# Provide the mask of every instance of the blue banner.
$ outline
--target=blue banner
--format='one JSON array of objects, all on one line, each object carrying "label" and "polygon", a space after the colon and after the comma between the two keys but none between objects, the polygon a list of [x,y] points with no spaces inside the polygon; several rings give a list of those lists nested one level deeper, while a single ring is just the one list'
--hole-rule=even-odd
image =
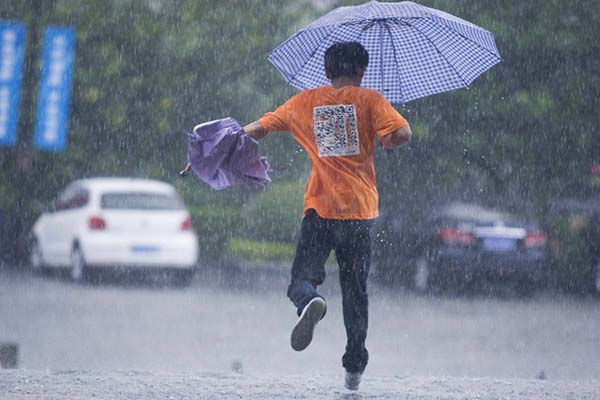
[{"label": "blue banner", "polygon": [[13,146],[16,141],[16,133],[19,115],[19,103],[25,43],[25,29],[23,25],[18,23],[0,23],[0,146]]},{"label": "blue banner", "polygon": [[41,150],[58,151],[65,150],[66,144],[69,116],[69,109],[73,68],[75,52],[75,31],[69,28],[57,27],[48,27],[44,34],[41,78],[36,119],[34,143],[35,147]]}]

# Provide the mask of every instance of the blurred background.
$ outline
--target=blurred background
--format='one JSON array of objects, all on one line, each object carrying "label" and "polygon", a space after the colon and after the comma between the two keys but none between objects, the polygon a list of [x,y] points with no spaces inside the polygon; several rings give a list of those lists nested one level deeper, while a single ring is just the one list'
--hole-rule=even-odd
[{"label": "blurred background", "polygon": [[[0,149],[0,194],[2,258],[12,264],[22,262],[27,252],[27,236],[34,220],[62,187],[76,178],[100,176],[130,176],[155,178],[176,184],[191,210],[198,232],[212,232],[202,240],[203,254],[217,258],[242,248],[262,254],[288,252],[301,218],[302,190],[309,168],[305,155],[288,135],[274,135],[261,143],[261,150],[271,163],[273,184],[265,190],[244,187],[218,192],[195,182],[177,180],[177,174],[186,160],[186,133],[203,121],[232,116],[242,124],[255,120],[296,93],[266,60],[266,55],[289,35],[335,6],[357,4],[351,1],[306,0],[292,1],[111,0],[107,1],[49,0],[4,0],[0,6],[0,20],[24,23],[27,32],[19,120],[16,145]],[[377,167],[382,209],[400,209],[415,213],[439,199],[452,198],[501,206],[509,211],[534,217],[555,237],[555,256],[569,255],[557,268],[589,268],[581,236],[600,193],[600,137],[597,133],[597,113],[599,97],[597,8],[589,1],[529,1],[518,4],[508,1],[422,1],[423,5],[443,9],[493,31],[504,61],[479,78],[470,89],[432,96],[397,107],[410,120],[414,135],[411,143],[396,151],[377,151]],[[62,152],[37,151],[32,144],[39,83],[43,29],[51,25],[71,27],[77,33],[67,145]],[[244,241],[249,239],[272,243],[268,250]],[[558,241],[564,244],[559,255]]]},{"label": "blurred background", "polygon": [[[214,2],[190,0],[148,1],[7,0],[0,3],[0,18],[7,22],[21,22],[27,27],[24,67],[16,145],[0,149],[0,201],[2,258],[10,264],[22,263],[27,255],[29,230],[33,222],[67,183],[77,178],[101,176],[130,176],[160,179],[177,185],[192,213],[198,233],[211,232],[202,239],[202,254],[213,259],[243,251],[275,258],[291,253],[301,214],[303,186],[309,170],[305,155],[288,135],[274,135],[261,143],[261,150],[271,163],[273,184],[265,190],[245,187],[216,192],[201,184],[177,179],[177,173],[186,160],[186,133],[203,121],[231,116],[245,125],[278,106],[295,92],[265,59],[269,52],[292,33],[335,6],[358,3],[323,0]],[[589,1],[562,2],[530,1],[516,5],[509,1],[423,1],[424,5],[440,8],[493,31],[504,61],[479,78],[471,88],[418,100],[397,108],[410,120],[414,135],[411,143],[396,151],[377,151],[377,168],[382,210],[398,210],[415,215],[440,199],[475,201],[536,219],[552,237],[554,255],[558,262],[554,271],[576,273],[556,280],[578,286],[574,279],[592,270],[586,229],[600,192],[600,137],[597,133],[598,84],[596,7]],[[32,146],[38,90],[43,29],[53,25],[72,27],[76,33],[76,50],[67,143],[63,151],[39,151]]]}]

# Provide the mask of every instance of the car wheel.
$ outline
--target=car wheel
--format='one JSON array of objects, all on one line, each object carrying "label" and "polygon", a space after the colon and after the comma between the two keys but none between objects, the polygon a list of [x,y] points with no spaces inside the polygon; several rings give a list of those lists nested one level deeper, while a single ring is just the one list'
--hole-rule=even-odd
[{"label": "car wheel", "polygon": [[35,237],[31,243],[29,255],[29,266],[32,271],[38,273],[43,271],[43,258],[39,242]]},{"label": "car wheel", "polygon": [[431,276],[431,271],[430,262],[427,257],[423,256],[418,258],[415,262],[415,266],[413,278],[413,284],[416,291],[420,292],[424,292],[429,289]]},{"label": "car wheel", "polygon": [[78,245],[75,245],[72,250],[71,255],[71,261],[70,276],[73,281],[78,282],[83,281],[85,274],[86,267],[85,262],[84,256],[82,251]]}]

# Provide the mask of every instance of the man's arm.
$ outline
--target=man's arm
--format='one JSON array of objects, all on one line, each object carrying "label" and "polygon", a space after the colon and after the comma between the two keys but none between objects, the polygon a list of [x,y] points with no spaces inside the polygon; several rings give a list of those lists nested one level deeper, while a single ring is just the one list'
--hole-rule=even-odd
[{"label": "man's arm", "polygon": [[409,125],[407,125],[385,136],[380,138],[380,142],[381,142],[384,148],[389,149],[397,147],[406,142],[410,140],[411,134],[412,136],[411,130]]},{"label": "man's arm", "polygon": [[266,129],[265,129],[258,120],[254,122],[247,125],[243,128],[246,133],[248,135],[256,140],[258,140],[264,137],[268,133]]},{"label": "man's arm", "polygon": [[[249,124],[243,128],[246,134],[247,134],[256,140],[260,139],[268,133],[266,129],[261,125],[259,121],[256,121],[250,124]],[[183,177],[187,176],[191,168],[191,163],[188,162],[183,170],[179,171],[179,175]]]}]

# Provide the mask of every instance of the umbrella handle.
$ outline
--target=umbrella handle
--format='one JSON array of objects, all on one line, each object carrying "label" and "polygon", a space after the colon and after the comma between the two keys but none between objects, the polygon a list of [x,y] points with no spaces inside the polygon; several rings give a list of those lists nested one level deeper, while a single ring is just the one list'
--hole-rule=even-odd
[{"label": "umbrella handle", "polygon": [[182,177],[186,177],[188,174],[191,168],[191,163],[187,163],[183,170],[180,171],[179,174]]}]

